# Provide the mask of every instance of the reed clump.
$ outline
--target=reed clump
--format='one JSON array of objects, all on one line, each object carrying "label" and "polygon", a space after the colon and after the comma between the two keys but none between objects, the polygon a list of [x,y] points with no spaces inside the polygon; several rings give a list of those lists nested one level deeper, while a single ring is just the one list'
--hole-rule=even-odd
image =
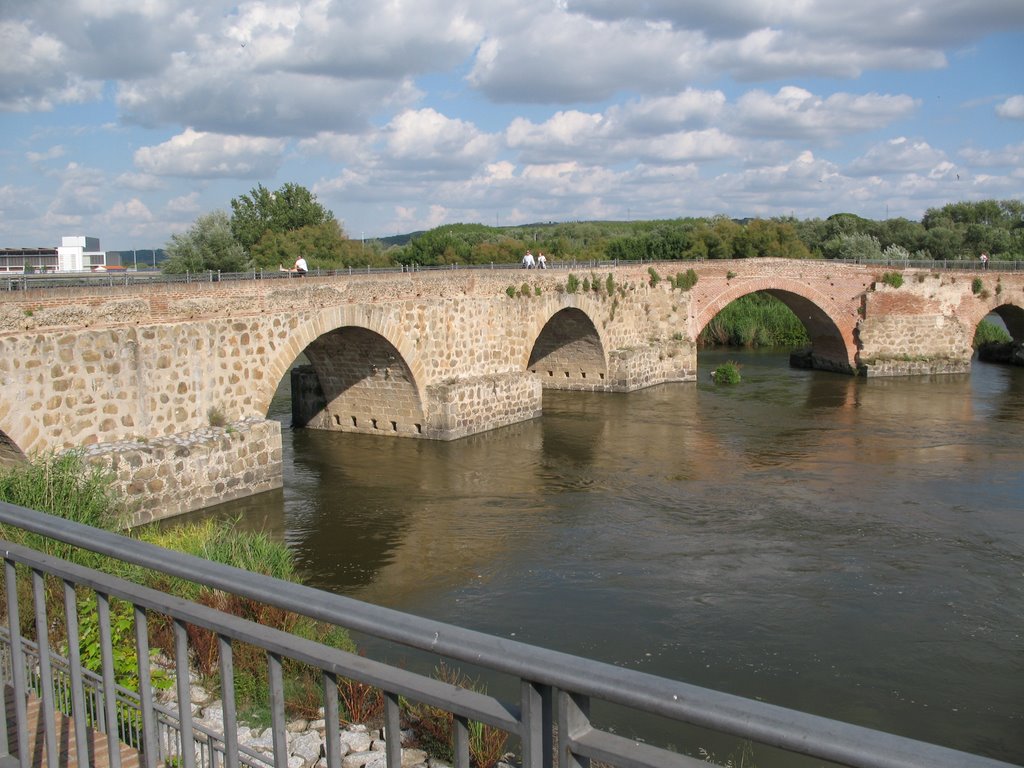
[{"label": "reed clump", "polygon": [[782,347],[797,348],[809,344],[810,340],[802,323],[782,301],[766,293],[754,293],[742,297],[730,303],[709,322],[698,337],[698,345],[702,347],[722,346],[748,348],[765,347]]}]

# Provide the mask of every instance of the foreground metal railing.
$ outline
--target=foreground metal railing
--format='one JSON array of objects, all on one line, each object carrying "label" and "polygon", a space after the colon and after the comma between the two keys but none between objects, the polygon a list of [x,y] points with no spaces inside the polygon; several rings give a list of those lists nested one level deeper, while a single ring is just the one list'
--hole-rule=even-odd
[{"label": "foreground metal railing", "polygon": [[[142,745],[143,736],[141,729],[141,704],[139,694],[115,683],[112,706],[108,706],[103,677],[88,669],[81,669],[86,721],[99,732],[110,735],[119,742],[131,745]],[[158,763],[166,765],[179,757],[183,752],[182,728],[177,710],[155,703],[158,747]],[[76,711],[71,666],[68,659],[50,650],[50,663],[53,674],[51,685],[55,712],[71,715]],[[197,768],[217,768],[225,763],[225,751],[223,734],[194,722],[192,750]],[[38,697],[43,689],[42,666],[37,643],[23,637],[21,658],[26,668],[21,672],[27,681],[29,691]],[[10,645],[10,629],[0,627],[0,681],[14,680],[13,659],[15,655]],[[240,746],[239,762],[248,768],[268,768],[274,765],[258,752]]]},{"label": "foreground metal railing", "polygon": [[[842,765],[881,768],[996,768],[1001,762],[491,636],[228,567],[0,502],[0,522],[125,562],[453,660],[492,673],[511,676],[519,693],[508,701],[307,640],[2,540],[10,662],[4,683],[13,687],[18,754],[28,767],[26,699],[31,690],[39,690],[48,755],[55,755],[55,718],[59,703],[69,701],[80,755],[86,755],[86,724],[108,730],[119,720],[110,625],[110,599],[125,600],[133,606],[139,687],[137,699],[140,743],[146,768],[161,764],[160,710],[156,704],[149,665],[148,618],[159,613],[172,621],[178,706],[174,717],[180,745],[197,742],[190,701],[188,625],[215,632],[224,714],[223,767],[237,768],[246,761],[238,743],[232,648],[242,642],[264,650],[267,658],[275,768],[288,766],[282,662],[290,658],[321,671],[326,725],[325,747],[327,768],[340,768],[338,682],[345,677],[382,690],[386,734],[400,734],[400,699],[423,703],[454,713],[453,739],[456,768],[469,768],[470,723],[484,723],[510,734],[518,745],[518,759],[527,768],[585,768],[591,760],[631,768],[696,768],[706,761],[602,730],[590,719],[591,706],[605,701],[648,717],[697,726],[778,749]],[[85,590],[95,593],[103,669],[94,686],[103,693],[89,704],[80,654],[79,595]],[[45,585],[59,585],[64,593],[63,632],[67,639],[66,672],[58,672],[58,648],[51,648],[49,633],[59,618],[47,614]],[[30,602],[38,648],[51,649],[30,660],[21,632],[21,609]],[[401,768],[400,738],[385,740],[388,768]],[[176,759],[181,768],[197,768],[195,751],[185,748]],[[109,765],[119,768],[115,739],[111,739]],[[19,578],[31,589],[31,598],[19,597]],[[0,758],[14,751],[4,738]],[[28,670],[38,668],[38,678],[30,682]]]}]

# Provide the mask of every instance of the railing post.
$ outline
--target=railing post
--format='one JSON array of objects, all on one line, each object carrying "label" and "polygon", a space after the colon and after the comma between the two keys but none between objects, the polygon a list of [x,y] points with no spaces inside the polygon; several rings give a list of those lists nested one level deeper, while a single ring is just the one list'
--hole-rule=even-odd
[{"label": "railing post", "polygon": [[325,729],[325,755],[328,768],[340,768],[341,761],[340,750],[339,716],[338,699],[337,675],[332,672],[324,672],[322,677],[323,683]]},{"label": "railing post", "polygon": [[453,751],[455,768],[470,768],[469,737],[468,719],[457,715],[453,719]]},{"label": "railing post", "polygon": [[153,697],[150,666],[147,613],[144,607],[134,605],[134,615],[139,695],[142,723],[142,750],[146,768],[156,768],[160,756]]},{"label": "railing post", "polygon": [[521,728],[520,739],[522,747],[522,758],[523,768],[552,768],[554,751],[553,736],[553,700],[551,687],[523,680],[521,684]]},{"label": "railing post", "polygon": [[65,578],[64,591],[65,619],[67,634],[68,660],[71,682],[72,706],[71,712],[73,717],[78,766],[88,768],[90,764],[86,725],[88,718],[85,704],[77,603],[74,584]]},{"label": "railing post", "polygon": [[40,690],[44,725],[44,737],[48,768],[58,768],[58,754],[56,742],[56,724],[52,668],[50,652],[43,572],[33,568],[32,575],[33,596],[39,659]]},{"label": "railing post", "polygon": [[175,645],[175,663],[180,733],[180,757],[182,768],[195,768],[195,742],[193,728],[189,666],[187,630],[185,623],[176,617],[173,622],[173,630]]},{"label": "railing post", "polygon": [[275,768],[288,768],[288,748],[286,728],[283,676],[281,658],[279,654],[267,652],[269,695],[273,751],[273,757]]},{"label": "railing post", "polygon": [[[11,675],[13,686],[14,707],[19,759],[23,767],[30,764],[27,727],[27,709],[26,700],[27,692],[25,662],[20,627],[20,616],[17,587],[17,575],[14,561],[5,560],[5,578],[11,649]],[[6,725],[6,700],[4,704]]]},{"label": "railing post", "polygon": [[590,722],[589,718],[590,700],[587,696],[560,691],[558,695],[559,699],[559,768],[590,768],[590,759],[575,754],[574,747],[575,740],[590,730]]},{"label": "railing post", "polygon": [[219,657],[219,665],[221,681],[221,694],[223,709],[225,756],[225,768],[239,768],[238,738],[232,648],[230,637],[219,633],[217,637]]},{"label": "railing post", "polygon": [[120,760],[117,698],[112,647],[112,638],[110,618],[109,597],[106,593],[96,592],[99,637],[101,656],[103,695],[103,706],[101,710],[105,723],[103,727],[108,737],[108,755],[110,768],[120,768]]},{"label": "railing post", "polygon": [[[402,751],[399,695],[385,690],[384,694],[385,712],[385,745],[388,768],[402,768]],[[465,767],[468,768],[468,761]]]}]

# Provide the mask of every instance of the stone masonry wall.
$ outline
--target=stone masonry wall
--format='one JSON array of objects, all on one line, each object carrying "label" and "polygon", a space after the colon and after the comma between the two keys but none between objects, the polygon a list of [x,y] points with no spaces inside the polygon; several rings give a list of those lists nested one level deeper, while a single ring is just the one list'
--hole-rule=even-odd
[{"label": "stone masonry wall", "polygon": [[858,336],[861,344],[860,365],[867,376],[892,376],[939,373],[956,373],[970,371],[973,336],[978,319],[973,316],[971,305],[980,303],[970,294],[964,295],[965,281],[957,281],[955,277],[918,273],[897,288],[879,282],[864,297],[864,318],[858,323]]},{"label": "stone masonry wall", "polygon": [[122,442],[90,446],[85,452],[86,460],[109,469],[114,477],[113,489],[116,494],[132,501],[131,525],[139,525],[161,518],[191,511],[277,488],[282,486],[281,424],[275,421],[248,419],[220,427],[209,427],[185,434],[144,441]]},{"label": "stone masonry wall", "polygon": [[535,376],[522,372],[479,377],[474,379],[458,379],[428,387],[428,395],[434,415],[425,436],[441,439],[455,439],[482,431],[481,426],[492,429],[539,417],[541,413],[541,383]]},{"label": "stone masonry wall", "polygon": [[[580,371],[579,388],[625,391],[669,381],[692,380],[696,373],[696,335],[729,301],[758,290],[788,299],[832,361],[880,376],[962,369],[969,364],[971,335],[979,320],[995,308],[1020,314],[1024,301],[1024,275],[985,276],[985,290],[972,290],[971,275],[906,271],[904,285],[894,290],[881,283],[881,271],[855,265],[770,259],[758,260],[572,269],[580,287],[571,291],[568,270],[461,270],[226,282],[26,291],[0,295],[0,455],[6,460],[50,450],[119,444],[175,438],[188,441],[211,425],[211,412],[222,412],[230,423],[264,420],[276,388],[299,355],[336,333],[355,333],[361,343],[339,343],[318,364],[335,371],[337,411],[327,413],[334,428],[356,419],[356,428],[449,439],[538,416],[543,378],[527,371],[544,333],[561,371]],[[687,292],[673,287],[669,278],[692,265],[699,282]],[[211,462],[197,449],[192,455],[197,467]],[[400,413],[385,403],[400,393]],[[233,470],[228,462],[219,465],[226,479]],[[572,338],[575,342],[554,352],[558,342]],[[352,388],[351,400],[337,397]]]}]

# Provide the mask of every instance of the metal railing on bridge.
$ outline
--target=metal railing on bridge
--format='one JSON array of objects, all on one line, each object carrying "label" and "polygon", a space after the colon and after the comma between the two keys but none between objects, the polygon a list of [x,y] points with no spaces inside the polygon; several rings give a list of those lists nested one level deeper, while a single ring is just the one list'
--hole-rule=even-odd
[{"label": "metal railing on bridge", "polygon": [[[15,753],[28,768],[26,698],[35,691],[41,699],[48,756],[55,754],[55,717],[65,707],[74,722],[78,756],[86,755],[86,725],[111,733],[110,766],[119,768],[114,740],[127,737],[113,725],[125,719],[121,706],[132,703],[145,767],[156,768],[169,758],[181,768],[234,768],[254,762],[239,746],[232,652],[235,644],[249,644],[266,652],[275,768],[288,767],[283,664],[288,658],[309,666],[322,676],[326,766],[340,768],[338,680],[354,680],[383,691],[386,734],[401,733],[400,701],[419,702],[452,713],[455,767],[470,768],[469,735],[473,723],[482,723],[510,734],[523,768],[585,768],[593,761],[631,768],[695,768],[708,763],[669,748],[618,735],[591,720],[591,707],[603,702],[627,709],[636,716],[699,728],[840,765],[870,768],[995,768],[1009,764],[889,734],[448,625],[170,551],[133,539],[0,502],[0,523],[114,559],[351,630],[512,679],[508,700],[347,652],[161,592],[3,540],[9,663],[2,667],[5,685],[13,688],[16,745],[1,741],[0,761]],[[189,667],[189,625],[215,633],[224,713],[224,734],[200,733],[192,719]],[[169,618],[173,629],[177,711],[162,710],[157,704],[151,677],[148,621],[154,614]],[[131,604],[133,617],[139,691],[128,694],[115,684],[110,616],[111,598]],[[97,622],[103,670],[96,676],[84,671],[79,651],[82,621]],[[386,758],[389,768],[402,766],[401,739],[386,739]],[[46,590],[64,590],[63,617],[48,614]],[[25,642],[21,611],[32,611],[37,647]],[[206,741],[219,760],[179,746]],[[83,594],[95,595],[95,615],[80,616]],[[48,639],[62,619],[66,653]],[[698,744],[679,744],[694,753]]]},{"label": "metal railing on bridge", "polygon": [[[287,271],[269,270],[254,270],[242,272],[228,272],[210,271],[194,273],[168,274],[156,270],[140,271],[59,273],[0,273],[0,291],[20,291],[43,288],[86,287],[127,287],[139,285],[294,279],[303,277]],[[986,265],[976,260],[903,260],[899,259],[855,260],[834,259],[827,263],[860,265],[890,269],[922,269],[939,271],[996,272],[1005,273],[1024,272],[1024,261],[989,261]],[[463,270],[524,270],[520,263],[491,263],[487,264],[406,265],[381,267],[362,266],[328,270],[315,269],[305,274],[309,276],[333,277],[374,274],[430,273]],[[705,259],[691,260],[658,261],[644,260],[637,261],[611,260],[564,261],[548,260],[546,270],[582,270],[634,265],[664,265],[676,268],[709,261]]]}]

